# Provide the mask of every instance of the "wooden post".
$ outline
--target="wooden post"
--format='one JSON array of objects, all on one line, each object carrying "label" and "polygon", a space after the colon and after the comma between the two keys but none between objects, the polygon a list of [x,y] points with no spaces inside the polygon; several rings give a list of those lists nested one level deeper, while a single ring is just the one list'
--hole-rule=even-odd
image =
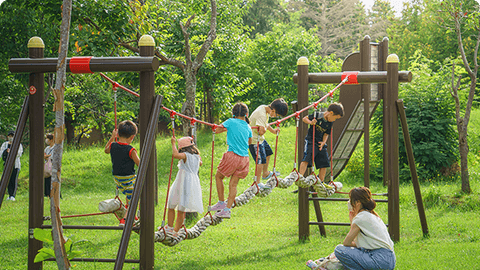
[{"label": "wooden post", "polygon": [[[141,195],[140,214],[141,218],[140,233],[140,269],[154,269],[154,238],[152,237],[154,234],[155,214],[154,210],[155,198],[155,175],[156,167],[155,160],[156,152],[154,147],[153,149],[148,164],[144,186]],[[154,84],[155,75],[154,71],[140,71],[140,145],[144,145],[145,138],[151,113],[152,113],[155,93]],[[155,42],[152,36],[148,35],[144,35],[139,39],[140,56],[154,56]],[[140,149],[140,154],[142,153],[142,149]]]},{"label": "wooden post", "polygon": [[389,140],[386,146],[388,149],[388,154],[386,157],[387,165],[389,168],[388,173],[388,208],[389,226],[388,228],[390,235],[394,241],[399,241],[400,237],[399,218],[400,218],[399,211],[399,149],[398,122],[396,105],[396,101],[398,98],[398,70],[399,60],[397,55],[392,54],[387,57],[387,82],[385,94],[389,97],[384,101],[385,105],[385,109],[388,113],[387,126],[385,127],[388,132]]},{"label": "wooden post", "polygon": [[[43,243],[33,238],[33,230],[42,226],[43,222],[44,204],[43,191],[44,187],[43,182],[44,148],[44,107],[44,73],[30,73],[29,78],[29,92],[30,96],[29,105],[29,124],[30,132],[29,167],[29,223],[28,232],[29,236],[28,261],[28,269],[42,269],[42,263],[34,263],[34,259],[39,249],[43,248]],[[43,58],[44,54],[44,44],[42,39],[38,37],[33,37],[28,41],[29,54],[30,58]]]},{"label": "wooden post", "polygon": [[[370,109],[371,84],[362,84],[361,87],[362,95],[364,103],[364,186],[369,188],[369,174],[370,162],[369,135],[370,137],[369,126],[370,117],[369,113]],[[370,38],[368,35],[361,41],[360,45],[361,67],[361,71],[370,71],[371,67],[371,55]]]},{"label": "wooden post", "polygon": [[[308,104],[308,70],[309,62],[306,57],[300,57],[297,62],[298,82],[297,87],[298,91],[297,96],[298,103],[298,108],[305,108]],[[299,202],[299,240],[302,241],[308,239],[309,235],[309,215],[308,188],[299,188],[298,196]],[[298,164],[300,165],[303,155],[304,143],[304,139],[307,133],[307,125],[303,123],[302,119],[305,115],[309,115],[307,111],[300,113],[300,116],[297,147],[298,151]]]},{"label": "wooden post", "polygon": [[[383,140],[384,146],[388,144],[388,132],[386,128],[386,121],[388,113],[386,112],[385,105],[385,100],[386,84],[379,84],[379,99],[384,99],[382,111],[383,111]],[[379,71],[386,71],[386,60],[388,56],[388,41],[389,41],[387,37],[385,37],[380,44],[379,51]],[[388,167],[386,162],[386,157],[388,154],[388,149],[385,147],[383,147],[383,184],[385,187],[388,183]]]},{"label": "wooden post", "polygon": [[417,206],[418,211],[424,237],[427,237],[429,234],[423,202],[421,194],[420,186],[417,174],[411,140],[409,133],[406,115],[403,100],[397,100],[396,102],[399,116],[401,121],[402,128],[405,146],[410,170],[414,189]]}]

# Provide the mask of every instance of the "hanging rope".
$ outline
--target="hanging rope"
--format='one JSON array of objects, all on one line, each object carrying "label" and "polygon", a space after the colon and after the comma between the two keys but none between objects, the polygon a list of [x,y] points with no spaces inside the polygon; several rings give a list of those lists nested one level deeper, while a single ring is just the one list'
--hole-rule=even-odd
[{"label": "hanging rope", "polygon": [[204,216],[210,215],[211,218],[211,212],[212,195],[213,179],[213,172],[214,156],[215,138],[216,128],[219,126],[215,125],[213,126],[212,127],[212,147],[211,158],[210,177],[210,187],[209,198],[208,211],[206,215]]},{"label": "hanging rope", "polygon": [[[167,206],[169,195],[170,186],[171,182],[173,168],[173,164],[174,158],[172,153],[170,168],[169,177],[167,191],[164,209],[164,213],[162,222],[161,227],[165,233],[166,235],[165,228],[165,222],[166,216]],[[170,117],[171,117],[172,127],[172,137],[175,138],[175,113],[173,112],[171,112]]]}]

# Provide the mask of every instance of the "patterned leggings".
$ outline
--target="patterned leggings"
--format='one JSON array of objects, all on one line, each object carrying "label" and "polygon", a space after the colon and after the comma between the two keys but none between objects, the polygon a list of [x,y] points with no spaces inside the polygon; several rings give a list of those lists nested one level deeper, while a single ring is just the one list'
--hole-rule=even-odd
[{"label": "patterned leggings", "polygon": [[122,176],[118,176],[114,175],[114,179],[116,183],[118,189],[125,195],[126,195],[127,200],[130,202],[133,191],[136,180],[136,175]]}]

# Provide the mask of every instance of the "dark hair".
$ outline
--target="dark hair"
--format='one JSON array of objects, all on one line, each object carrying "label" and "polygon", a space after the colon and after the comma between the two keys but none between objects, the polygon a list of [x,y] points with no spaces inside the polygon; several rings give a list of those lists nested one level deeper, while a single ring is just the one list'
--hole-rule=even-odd
[{"label": "dark hair", "polygon": [[276,114],[283,116],[284,116],[287,114],[288,110],[288,105],[284,100],[283,98],[279,98],[275,100],[269,105],[270,108],[275,110]]},{"label": "dark hair", "polygon": [[118,133],[119,137],[128,138],[132,136],[132,135],[136,135],[137,131],[137,126],[133,122],[129,120],[124,120],[126,121],[122,121],[118,126]]},{"label": "dark hair", "polygon": [[246,104],[240,102],[235,104],[232,110],[232,114],[234,118],[237,117],[245,117],[245,121],[248,123],[250,122],[248,118],[249,110]]},{"label": "dark hair", "polygon": [[359,200],[362,205],[362,209],[364,209],[377,216],[378,217],[379,216],[374,210],[376,206],[376,202],[373,200],[371,192],[367,187],[358,187],[351,190],[350,189],[349,195],[352,206],[356,204],[357,200],[358,202]]},{"label": "dark hair", "polygon": [[182,153],[187,152],[191,154],[196,154],[200,155],[200,152],[198,148],[194,145],[189,145],[191,146],[184,147],[178,150],[179,153]]},{"label": "dark hair", "polygon": [[8,136],[14,136],[15,132],[16,131],[9,131],[7,135]]},{"label": "dark hair", "polygon": [[333,112],[334,115],[340,115],[342,118],[344,114],[344,109],[342,104],[340,103],[335,102],[335,103],[330,104],[327,110],[328,111]]},{"label": "dark hair", "polygon": [[47,135],[46,133],[46,138],[50,139],[48,140],[53,140],[54,137],[53,134],[49,133]]}]

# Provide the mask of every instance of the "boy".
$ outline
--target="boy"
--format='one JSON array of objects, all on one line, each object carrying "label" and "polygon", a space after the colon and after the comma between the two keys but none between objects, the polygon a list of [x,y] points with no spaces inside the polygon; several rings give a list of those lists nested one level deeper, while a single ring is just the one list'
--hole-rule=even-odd
[{"label": "boy", "polygon": [[[126,196],[126,207],[128,207],[129,202],[130,202],[134,187],[136,178],[134,165],[139,166],[140,161],[136,149],[130,145],[134,138],[137,132],[137,126],[131,121],[127,120],[122,122],[118,126],[118,131],[113,129],[112,135],[105,147],[105,153],[111,155],[112,167],[112,173],[118,189]],[[120,221],[120,226],[124,226],[127,213],[126,211],[124,216]],[[118,142],[114,141],[118,133]]]},{"label": "boy", "polygon": [[[251,127],[258,127],[258,129],[252,129],[253,135],[253,142],[248,146],[253,159],[258,161],[256,163],[256,183],[260,189],[266,188],[264,184],[259,182],[262,179],[267,180],[273,176],[274,173],[279,176],[279,172],[269,172],[268,168],[270,157],[273,153],[271,148],[263,136],[267,130],[274,134],[281,131],[278,127],[274,129],[268,125],[269,117],[275,117],[279,115],[284,116],[287,114],[288,109],[288,105],[283,98],[278,98],[269,105],[260,105],[252,114],[249,119]],[[257,160],[257,140],[259,144],[258,146],[259,151]]]},{"label": "boy", "polygon": [[300,174],[304,175],[307,168],[312,166],[312,147],[313,127],[315,127],[315,158],[314,156],[315,167],[319,169],[318,176],[322,182],[324,181],[326,170],[330,165],[326,142],[330,133],[333,122],[342,117],[344,113],[343,105],[339,103],[331,103],[326,112],[315,112],[307,116],[302,119],[303,122],[310,125],[307,135],[305,138],[304,154],[299,169]]}]

